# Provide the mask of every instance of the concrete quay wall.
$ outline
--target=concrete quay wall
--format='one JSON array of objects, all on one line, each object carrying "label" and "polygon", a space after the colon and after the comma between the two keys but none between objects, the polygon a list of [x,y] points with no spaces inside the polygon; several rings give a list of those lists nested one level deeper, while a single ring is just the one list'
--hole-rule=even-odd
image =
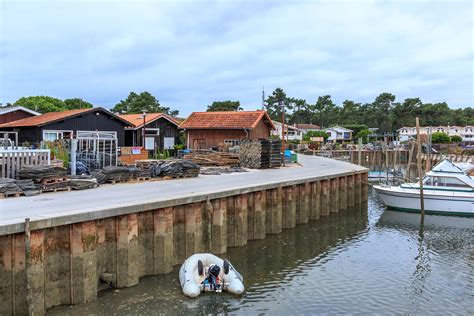
[{"label": "concrete quay wall", "polygon": [[339,211],[367,201],[367,170],[296,181],[290,181],[213,194],[198,195],[164,203],[160,207],[144,210],[140,208],[136,211],[129,207],[124,214],[69,223],[62,221],[52,221],[47,227],[43,221],[24,226],[21,232],[0,235],[0,315],[44,314],[48,308],[66,304],[78,304],[95,300],[98,292],[105,285],[116,288],[130,287],[138,284],[141,276],[170,273],[175,265],[179,265],[190,255],[201,252],[211,252],[218,255],[226,252],[228,247],[245,246],[249,240],[262,239],[268,234],[277,234],[281,231],[323,216],[329,216]]}]

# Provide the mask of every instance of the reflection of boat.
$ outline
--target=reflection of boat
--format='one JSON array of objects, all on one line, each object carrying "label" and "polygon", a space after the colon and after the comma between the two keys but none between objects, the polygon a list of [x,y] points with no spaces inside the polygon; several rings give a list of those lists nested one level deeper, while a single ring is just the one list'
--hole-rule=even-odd
[{"label": "reflection of boat", "polygon": [[[448,160],[444,160],[433,168],[423,179],[424,206],[426,214],[452,215],[465,216],[474,216],[474,180],[462,170]],[[420,212],[420,182],[415,183],[409,183],[398,186],[378,185],[374,185],[374,188],[385,205],[395,210],[411,212]]]},{"label": "reflection of boat", "polygon": [[[186,296],[193,297],[197,297],[202,291],[212,291],[219,292],[222,290],[235,294],[242,294],[244,291],[243,278],[234,268],[229,262],[209,253],[204,253],[200,254],[195,254],[186,259],[179,271],[179,277],[183,292]],[[213,277],[216,282],[211,285],[210,287],[206,280]],[[208,269],[213,266],[218,268],[216,270]],[[216,271],[215,275],[210,275],[215,271]]]},{"label": "reflection of boat", "polygon": [[391,182],[396,178],[403,178],[403,176],[402,172],[398,170],[391,169],[387,172],[388,171],[369,171],[368,176],[368,181],[371,182],[387,182],[387,179],[390,183]]},{"label": "reflection of boat", "polygon": [[[398,212],[389,210],[385,210],[377,223],[378,226],[390,227],[394,227],[398,228],[402,227],[418,229],[420,225],[420,215],[411,213]],[[471,229],[474,224],[474,219],[469,219],[457,217],[447,217],[427,215],[425,218],[424,223],[424,228],[443,229],[450,228],[459,229]]]}]

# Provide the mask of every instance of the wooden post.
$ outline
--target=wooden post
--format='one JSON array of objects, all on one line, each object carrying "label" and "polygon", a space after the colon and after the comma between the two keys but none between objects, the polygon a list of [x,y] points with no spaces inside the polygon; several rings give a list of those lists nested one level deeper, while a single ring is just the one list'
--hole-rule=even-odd
[{"label": "wooden post", "polygon": [[411,166],[413,154],[415,146],[415,144],[411,141],[410,140],[410,145],[408,161],[406,176],[407,179],[410,180],[411,172]]},{"label": "wooden post", "polygon": [[360,137],[358,140],[358,165],[361,165],[362,163],[362,140]]},{"label": "wooden post", "polygon": [[420,223],[422,228],[424,224],[424,214],[425,216],[424,205],[423,184],[423,177],[421,155],[421,141],[420,132],[419,119],[420,118],[416,117],[416,121],[417,141],[418,159],[417,163],[418,173],[420,185],[420,206],[421,221]]},{"label": "wooden post", "polygon": [[31,281],[31,276],[29,271],[31,262],[30,239],[31,235],[30,234],[30,220],[29,218],[25,218],[25,224],[24,222],[25,230],[25,262],[26,284],[26,297],[28,314],[33,316],[33,309],[32,294],[33,296],[31,289],[32,288]]}]

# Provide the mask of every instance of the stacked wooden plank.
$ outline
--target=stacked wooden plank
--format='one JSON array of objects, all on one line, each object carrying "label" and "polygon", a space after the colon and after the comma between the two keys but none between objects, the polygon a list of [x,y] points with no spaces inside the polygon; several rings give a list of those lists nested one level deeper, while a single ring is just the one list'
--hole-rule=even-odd
[{"label": "stacked wooden plank", "polygon": [[245,140],[241,142],[240,147],[240,152],[239,157],[241,166],[244,167],[258,169],[262,169],[275,167],[279,167],[281,164],[280,152],[281,150],[281,143],[277,140],[273,141],[273,140],[260,139],[262,140]]},{"label": "stacked wooden plank", "polygon": [[97,179],[89,175],[78,175],[74,176],[70,176],[69,179],[69,185],[72,189],[77,190],[81,190],[94,188],[98,187],[98,183]]},{"label": "stacked wooden plank", "polygon": [[182,178],[197,177],[199,173],[200,167],[199,165],[191,161],[183,159],[169,159],[165,160],[162,160],[155,164],[150,167],[152,178],[159,177]]},{"label": "stacked wooden plank", "polygon": [[43,165],[39,166],[30,166],[22,168],[18,173],[19,179],[24,179],[31,180],[35,183],[38,184],[43,192],[62,190],[69,189],[68,184],[67,169],[62,167]]},{"label": "stacked wooden plank", "polygon": [[23,192],[21,190],[15,182],[15,180],[8,178],[0,178],[0,197],[14,196]]},{"label": "stacked wooden plank", "polygon": [[108,182],[112,183],[121,182],[126,182],[130,180],[134,177],[134,168],[123,166],[107,166],[95,172],[92,172],[92,175],[96,178],[99,183],[104,183]]},{"label": "stacked wooden plank", "polygon": [[217,152],[211,151],[209,152],[192,152],[185,155],[184,159],[190,160],[195,163],[201,166],[239,166],[240,163],[238,154],[229,153],[225,152]]}]

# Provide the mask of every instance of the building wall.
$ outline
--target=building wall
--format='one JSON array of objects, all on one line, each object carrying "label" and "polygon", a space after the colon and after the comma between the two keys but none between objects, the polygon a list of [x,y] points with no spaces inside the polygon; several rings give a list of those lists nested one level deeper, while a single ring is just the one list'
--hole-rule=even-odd
[{"label": "building wall", "polygon": [[212,147],[222,147],[225,140],[237,140],[246,139],[247,136],[244,130],[221,130],[223,129],[215,130],[197,130],[187,130],[186,133],[188,138],[187,142],[188,148],[195,149],[208,149]]},{"label": "building wall", "polygon": [[[88,112],[82,115],[49,124],[39,127],[26,127],[2,129],[2,130],[17,131],[19,139],[19,144],[27,142],[33,144],[40,143],[42,140],[44,130],[73,130],[74,135],[79,131],[109,131],[116,132],[119,146],[124,146],[124,129],[125,123],[101,111],[95,111],[93,112]],[[96,113],[100,113],[97,116]]]},{"label": "building wall", "polygon": [[0,124],[2,124],[30,117],[35,115],[25,112],[21,110],[16,110],[18,111],[13,111],[8,113],[2,114],[0,116]]},{"label": "building wall", "polygon": [[[146,128],[159,128],[159,136],[156,137],[156,142],[157,146],[160,150],[164,149],[164,137],[173,137],[175,140],[175,144],[179,144],[179,131],[177,126],[166,119],[161,118],[157,120],[146,125]],[[125,133],[125,146],[143,146],[143,137],[142,135],[143,129],[141,128],[133,131],[127,130]]]},{"label": "building wall", "polygon": [[250,131],[250,139],[268,139],[270,134],[271,130],[267,124],[266,125],[262,119],[257,125],[256,128]]}]

